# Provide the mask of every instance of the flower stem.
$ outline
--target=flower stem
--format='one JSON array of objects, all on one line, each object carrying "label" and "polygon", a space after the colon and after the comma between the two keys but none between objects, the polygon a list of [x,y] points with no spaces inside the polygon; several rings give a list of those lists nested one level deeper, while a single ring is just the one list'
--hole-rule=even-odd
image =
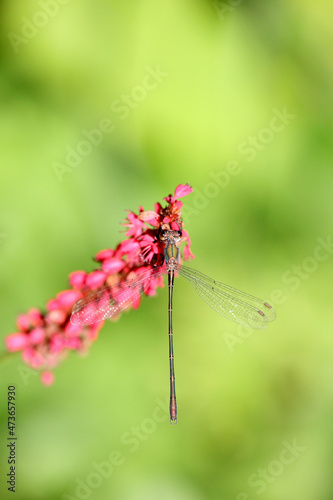
[{"label": "flower stem", "polygon": [[4,352],[0,352],[0,363],[7,360],[9,357],[9,356],[13,354],[13,353],[6,351],[2,351]]}]

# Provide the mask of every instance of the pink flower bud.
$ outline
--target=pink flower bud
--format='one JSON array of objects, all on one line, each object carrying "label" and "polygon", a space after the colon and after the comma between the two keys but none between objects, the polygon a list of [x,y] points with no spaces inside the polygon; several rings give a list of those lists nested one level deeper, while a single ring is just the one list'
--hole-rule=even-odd
[{"label": "pink flower bud", "polygon": [[121,241],[120,247],[122,251],[124,254],[127,253],[134,252],[139,250],[140,246],[139,242],[132,238],[129,239],[122,242]]},{"label": "pink flower bud", "polygon": [[8,350],[8,351],[13,352],[19,351],[24,349],[25,348],[29,345],[29,337],[27,334],[19,332],[20,333],[13,333],[8,335],[5,340],[6,346]]},{"label": "pink flower bud", "polygon": [[82,342],[80,338],[78,337],[74,337],[66,339],[64,345],[67,349],[78,350],[82,347]]},{"label": "pink flower bud", "polygon": [[53,384],[54,382],[55,377],[53,373],[48,371],[45,371],[41,373],[41,379],[42,383],[46,386],[49,386]]},{"label": "pink flower bud", "polygon": [[28,347],[23,351],[22,356],[25,362],[32,367],[32,368],[37,369],[43,366],[45,363],[43,356],[32,347]]},{"label": "pink flower bud", "polygon": [[102,327],[104,323],[104,321],[101,322],[97,323],[96,323],[90,327],[88,334],[90,340],[94,341],[97,340],[99,332]]},{"label": "pink flower bud", "polygon": [[193,192],[193,188],[187,183],[188,184],[181,184],[176,187],[174,197],[175,199],[183,197]]},{"label": "pink flower bud", "polygon": [[120,259],[115,258],[111,258],[106,260],[102,263],[102,269],[107,273],[114,274],[118,272],[124,268],[125,264],[125,262]]},{"label": "pink flower bud", "polygon": [[42,325],[43,323],[43,318],[42,314],[40,310],[36,308],[33,308],[28,311],[28,317],[31,324],[33,326],[37,327]]},{"label": "pink flower bud", "polygon": [[66,335],[71,336],[79,336],[82,331],[83,327],[78,325],[73,325],[69,320],[67,323],[64,332],[65,330]]},{"label": "pink flower bud", "polygon": [[46,306],[48,311],[51,311],[56,310],[60,308],[60,306],[59,302],[55,299],[51,299],[47,302]]},{"label": "pink flower bud", "polygon": [[92,290],[97,288],[103,285],[106,279],[106,275],[104,272],[100,271],[94,271],[88,275],[86,279],[86,286],[90,288]]},{"label": "pink flower bud", "polygon": [[114,254],[114,250],[112,249],[106,249],[101,251],[96,254],[95,259],[97,261],[102,261],[108,259],[110,259]]},{"label": "pink flower bud", "polygon": [[22,314],[18,315],[16,322],[18,329],[22,331],[28,331],[30,326],[30,323],[29,318],[27,314]]},{"label": "pink flower bud", "polygon": [[43,328],[36,328],[32,330],[31,330],[29,334],[29,341],[31,345],[35,345],[40,344],[44,341],[45,337],[45,332]]},{"label": "pink flower bud", "polygon": [[60,325],[64,323],[67,318],[67,313],[66,315],[65,311],[58,309],[59,310],[54,310],[49,312],[47,316],[48,322],[52,322]]},{"label": "pink flower bud", "polygon": [[87,274],[85,271],[76,271],[71,273],[70,272],[69,279],[70,284],[73,288],[78,289],[83,288]]},{"label": "pink flower bud", "polygon": [[171,222],[170,226],[172,230],[177,231],[181,230],[180,229],[180,227],[178,223],[173,221],[174,222]]},{"label": "pink flower bud", "polygon": [[58,353],[62,351],[65,345],[65,339],[63,335],[59,333],[55,333],[50,340],[50,352],[53,354]]},{"label": "pink flower bud", "polygon": [[56,298],[60,306],[60,307],[67,308],[71,308],[82,296],[82,292],[75,290],[66,290],[59,293],[58,293]]},{"label": "pink flower bud", "polygon": [[190,258],[194,258],[194,254],[191,251],[189,246],[187,245],[186,245],[183,250],[184,255],[184,259],[187,260]]}]

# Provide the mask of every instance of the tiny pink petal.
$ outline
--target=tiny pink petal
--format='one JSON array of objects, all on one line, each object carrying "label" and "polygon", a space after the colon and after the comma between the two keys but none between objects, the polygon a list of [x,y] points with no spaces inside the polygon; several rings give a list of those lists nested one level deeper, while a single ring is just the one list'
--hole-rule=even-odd
[{"label": "tiny pink petal", "polygon": [[173,221],[170,225],[172,230],[177,231],[179,231],[181,229],[179,224],[177,222]]},{"label": "tiny pink petal", "polygon": [[136,251],[140,248],[140,246],[139,242],[132,238],[123,241],[120,245],[123,252],[124,253],[128,253]]},{"label": "tiny pink petal", "polygon": [[102,261],[108,259],[110,259],[114,254],[114,250],[112,249],[104,249],[96,254],[95,259],[97,261]]},{"label": "tiny pink petal", "polygon": [[171,204],[174,200],[175,199],[171,196],[173,195],[169,195],[163,199],[169,204]]},{"label": "tiny pink petal", "polygon": [[48,311],[51,311],[59,309],[60,305],[58,301],[55,299],[51,299],[47,302],[46,306]]},{"label": "tiny pink petal", "polygon": [[154,226],[158,226],[159,225],[160,217],[156,212],[152,211],[144,211],[146,212],[142,212],[139,217],[140,219],[141,220],[150,224]]},{"label": "tiny pink petal", "polygon": [[78,337],[73,337],[71,338],[65,339],[65,341],[64,345],[67,349],[78,350],[81,348],[82,344],[82,342],[80,338]]},{"label": "tiny pink petal", "polygon": [[191,251],[189,246],[187,245],[186,245],[183,250],[184,255],[184,259],[187,260],[190,258],[195,258],[194,254]]},{"label": "tiny pink petal", "polygon": [[194,254],[192,253],[190,248],[191,244],[191,241],[187,231],[185,230],[183,230],[183,238],[185,242],[186,240],[186,244],[183,250],[185,260],[187,260],[190,258],[195,258]]},{"label": "tiny pink petal", "polygon": [[5,339],[6,346],[8,351],[13,352],[19,351],[25,349],[29,344],[29,337],[28,335],[24,333],[19,332],[17,333],[13,333],[8,335]]},{"label": "tiny pink petal", "polygon": [[19,315],[18,315],[16,320],[16,324],[19,330],[24,331],[28,331],[30,327],[30,323],[29,318],[27,314],[21,314]]},{"label": "tiny pink petal", "polygon": [[58,293],[56,298],[60,305],[60,307],[67,308],[71,308],[82,296],[82,292],[81,292],[77,290],[66,290],[59,293]]},{"label": "tiny pink petal", "polygon": [[58,353],[62,351],[64,349],[65,345],[65,339],[63,335],[59,333],[55,333],[50,340],[50,352],[54,354],[54,353]]},{"label": "tiny pink petal", "polygon": [[35,328],[29,332],[29,340],[30,344],[34,345],[41,344],[45,339],[45,330],[42,328]]},{"label": "tiny pink petal", "polygon": [[72,336],[79,336],[82,331],[83,327],[79,325],[73,325],[69,320],[66,325],[64,330],[67,335]]},{"label": "tiny pink petal", "polygon": [[153,296],[156,295],[156,291],[157,287],[164,287],[164,284],[163,275],[157,278],[153,278],[150,282],[149,286],[145,291],[145,295],[149,296]]},{"label": "tiny pink petal", "polygon": [[41,380],[43,384],[43,385],[48,386],[52,385],[54,383],[55,377],[53,373],[48,371],[45,371],[41,373]]},{"label": "tiny pink petal", "polygon": [[124,268],[125,264],[125,262],[120,259],[114,258],[113,258],[105,260],[102,264],[102,270],[110,274],[114,274],[118,272]]},{"label": "tiny pink petal", "polygon": [[143,222],[139,219],[137,215],[132,212],[128,212],[128,216],[123,225],[129,228],[129,230],[125,233],[127,237],[128,236],[132,236],[137,237],[141,235],[142,233],[143,228],[145,227]]},{"label": "tiny pink petal", "polygon": [[162,207],[160,203],[155,203],[154,208],[156,213],[159,214],[160,214],[161,210],[162,212]]},{"label": "tiny pink petal", "polygon": [[33,368],[35,369],[39,368],[45,364],[45,361],[41,353],[37,352],[33,347],[28,347],[23,351],[22,356],[23,360]]},{"label": "tiny pink petal", "polygon": [[54,310],[49,312],[47,316],[48,323],[51,322],[61,325],[66,321],[67,317],[67,316],[66,312],[60,309],[56,310]]},{"label": "tiny pink petal", "polygon": [[183,197],[189,194],[193,191],[193,189],[188,183],[186,184],[181,184],[176,187],[174,197],[176,199]]},{"label": "tiny pink petal", "polygon": [[90,288],[92,290],[97,288],[103,285],[105,281],[107,276],[106,275],[103,271],[94,271],[88,275],[86,279],[86,286]]},{"label": "tiny pink petal", "polygon": [[72,287],[76,289],[80,289],[83,288],[87,274],[85,271],[76,271],[69,274],[69,282]]},{"label": "tiny pink petal", "polygon": [[43,316],[40,310],[36,308],[33,308],[28,311],[28,317],[30,322],[32,326],[38,327],[42,325],[43,323]]},{"label": "tiny pink petal", "polygon": [[97,340],[98,336],[100,330],[104,324],[104,321],[93,324],[93,325],[90,326],[88,333],[88,335],[89,339],[93,341]]},{"label": "tiny pink petal", "polygon": [[138,309],[140,305],[141,299],[141,295],[138,294],[137,296],[131,305],[134,310]]}]

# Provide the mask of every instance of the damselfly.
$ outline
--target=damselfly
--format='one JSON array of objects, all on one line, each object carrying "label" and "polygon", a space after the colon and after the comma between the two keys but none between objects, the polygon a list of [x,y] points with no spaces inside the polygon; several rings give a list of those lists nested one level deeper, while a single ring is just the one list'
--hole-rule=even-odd
[{"label": "damselfly", "polygon": [[74,305],[70,321],[74,325],[89,325],[115,316],[140,299],[141,294],[146,293],[152,285],[152,281],[167,273],[169,293],[168,305],[169,327],[169,355],[170,377],[170,423],[177,424],[177,409],[175,383],[172,316],[172,306],[173,290],[175,273],[179,273],[191,283],[201,298],[221,315],[230,320],[253,329],[264,329],[270,321],[275,319],[275,312],[270,304],[260,299],[216,281],[195,270],[189,268],[179,263],[179,249],[176,245],[183,239],[181,230],[168,230],[160,230],[159,239],[165,243],[163,265],[142,273],[134,279],[101,289],[84,297]]}]

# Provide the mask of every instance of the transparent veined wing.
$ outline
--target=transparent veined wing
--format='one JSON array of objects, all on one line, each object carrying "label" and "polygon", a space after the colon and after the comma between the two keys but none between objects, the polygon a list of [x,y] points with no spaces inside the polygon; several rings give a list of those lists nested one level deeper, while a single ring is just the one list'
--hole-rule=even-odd
[{"label": "transparent veined wing", "polygon": [[138,300],[142,294],[147,292],[152,284],[152,281],[165,273],[166,269],[163,265],[137,275],[135,279],[126,281],[112,286],[107,286],[95,292],[89,294],[81,299],[73,306],[72,313],[70,320],[72,324],[81,326],[88,325],[102,321],[108,318],[112,318],[120,313]]},{"label": "transparent veined wing", "polygon": [[258,329],[262,329],[266,328],[268,322],[274,320],[276,316],[275,312],[272,306],[266,302],[260,299],[224,284],[216,281],[193,269],[187,268],[185,265],[178,268],[178,273],[189,281],[203,300],[211,307],[221,315],[230,320],[250,328]]}]

